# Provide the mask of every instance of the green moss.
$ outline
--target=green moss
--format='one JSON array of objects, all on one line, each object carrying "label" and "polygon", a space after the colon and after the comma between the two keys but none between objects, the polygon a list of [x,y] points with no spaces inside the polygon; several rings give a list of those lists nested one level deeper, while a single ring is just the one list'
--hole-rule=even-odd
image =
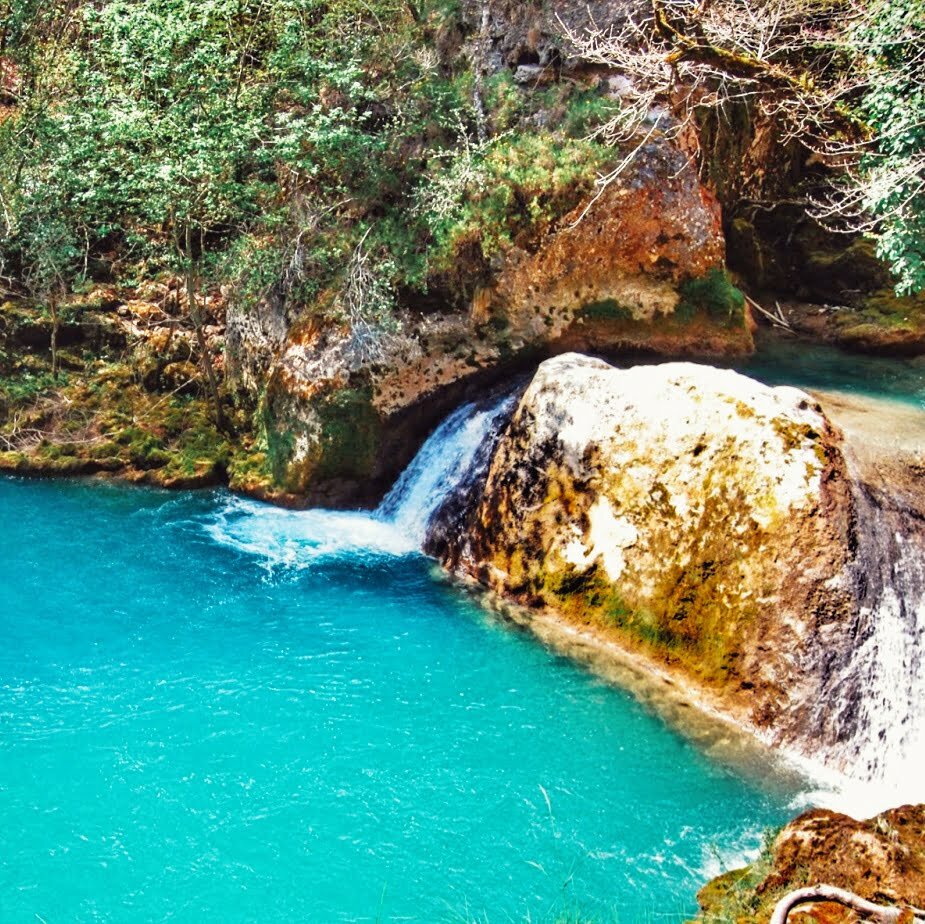
[{"label": "green moss", "polygon": [[256,449],[252,447],[245,446],[236,448],[228,464],[229,487],[234,491],[271,491],[273,485],[272,470],[270,465],[269,456],[265,449]]},{"label": "green moss", "polygon": [[567,598],[580,594],[585,595],[593,592],[602,586],[601,580],[596,567],[583,570],[569,568],[548,574],[545,581],[545,589],[554,596],[561,598]]},{"label": "green moss", "polygon": [[266,435],[266,466],[276,487],[292,493],[305,493],[313,481],[334,478],[367,478],[371,476],[377,462],[382,433],[382,424],[372,402],[372,391],[369,387],[346,388],[313,399],[303,413],[317,420],[317,430],[314,426],[308,434],[308,445],[300,458],[295,458],[297,435],[306,425],[299,419],[287,423],[288,412],[285,401],[285,391],[278,395],[272,384],[268,398],[260,412]]},{"label": "green moss", "polygon": [[186,429],[175,443],[169,460],[170,466],[182,476],[206,475],[210,477],[217,477],[225,471],[232,455],[227,441],[215,428],[209,419],[197,421],[198,425]]},{"label": "green moss", "polygon": [[773,868],[773,846],[778,830],[767,830],[764,834],[764,844],[760,855],[747,867],[727,871],[705,885],[698,894],[698,900],[704,910],[699,920],[705,924],[728,924],[733,921],[742,924],[756,924],[767,920],[777,898],[795,884],[784,887],[777,885],[768,890],[759,888],[768,878]]},{"label": "green moss", "polygon": [[698,313],[706,313],[710,318],[730,325],[741,321],[744,315],[745,299],[743,293],[734,286],[724,270],[714,268],[704,276],[686,281],[680,288],[681,299],[675,313],[680,317],[691,318]]},{"label": "green moss", "polygon": [[634,315],[632,310],[620,304],[615,299],[606,299],[586,304],[579,310],[579,316],[589,320],[634,320]]},{"label": "green moss", "polygon": [[321,457],[317,470],[319,477],[367,477],[372,474],[378,454],[382,434],[379,416],[372,404],[372,393],[370,388],[342,390],[320,404],[318,411],[321,422]]},{"label": "green moss", "polygon": [[0,379],[0,397],[12,404],[25,404],[50,391],[67,385],[69,378],[68,373],[62,371],[56,379],[50,370],[44,370],[35,372],[21,371],[8,377]]},{"label": "green moss", "polygon": [[611,582],[597,564],[583,570],[570,567],[550,573],[544,573],[539,583],[541,593],[554,608],[584,622],[595,622],[607,628],[619,629],[635,641],[649,649],[662,652],[676,648],[681,640],[668,627],[661,625],[656,615],[647,610],[634,608],[615,584]]}]

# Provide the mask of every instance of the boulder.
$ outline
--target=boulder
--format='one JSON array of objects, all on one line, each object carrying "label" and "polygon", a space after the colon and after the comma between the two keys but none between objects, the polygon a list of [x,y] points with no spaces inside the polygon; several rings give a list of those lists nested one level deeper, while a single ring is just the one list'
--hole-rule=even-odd
[{"label": "boulder", "polygon": [[[732,921],[748,924],[768,921],[777,901],[792,890],[822,882],[849,891],[878,904],[922,907],[925,903],[925,805],[907,805],[884,812],[868,820],[859,821],[840,813],[824,810],[807,811],[784,827],[762,854],[749,867],[726,872],[705,886],[698,895],[705,924]],[[834,902],[818,902],[797,908],[790,920],[816,924],[848,924],[859,919],[850,909]]]},{"label": "boulder", "polygon": [[726,713],[769,740],[848,771],[858,752],[851,742],[864,735],[860,703],[872,675],[868,665],[862,678],[852,675],[852,651],[865,632],[861,610],[876,611],[876,600],[862,600],[853,568],[858,548],[856,505],[839,431],[830,424],[816,400],[795,388],[770,388],[731,371],[680,362],[618,370],[603,361],[573,354],[544,361],[527,388],[494,455],[484,484],[464,503],[454,500],[452,523],[439,514],[427,548],[449,565],[524,605],[544,609],[612,639],[713,698]]}]

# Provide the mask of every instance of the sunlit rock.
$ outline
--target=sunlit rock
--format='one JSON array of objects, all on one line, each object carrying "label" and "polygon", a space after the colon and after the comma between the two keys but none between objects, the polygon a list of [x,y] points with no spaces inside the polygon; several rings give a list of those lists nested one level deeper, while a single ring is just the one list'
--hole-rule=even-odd
[{"label": "sunlit rock", "polygon": [[[428,548],[450,566],[531,607],[547,609],[620,642],[716,700],[722,710],[777,744],[859,778],[886,778],[921,751],[922,723],[916,704],[923,689],[921,663],[921,569],[913,566],[924,539],[914,516],[886,518],[869,488],[850,471],[840,431],[831,425],[814,397],[793,388],[771,388],[731,371],[685,363],[618,369],[600,361],[571,353],[543,363],[527,389],[495,453],[483,486],[437,521]],[[885,542],[884,530],[903,534],[900,542]]]}]

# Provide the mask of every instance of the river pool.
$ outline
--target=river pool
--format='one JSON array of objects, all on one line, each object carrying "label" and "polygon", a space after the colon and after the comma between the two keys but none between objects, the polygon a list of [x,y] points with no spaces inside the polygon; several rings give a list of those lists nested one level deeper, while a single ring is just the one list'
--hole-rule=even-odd
[{"label": "river pool", "polygon": [[0,921],[545,922],[581,913],[596,921],[678,921],[695,910],[694,894],[706,878],[757,848],[765,831],[792,815],[795,793],[769,776],[746,776],[707,757],[628,695],[502,624],[457,589],[436,577],[431,564],[382,524],[360,514],[287,513],[213,492],[171,494],[102,484],[1,479],[2,534],[0,563]]}]

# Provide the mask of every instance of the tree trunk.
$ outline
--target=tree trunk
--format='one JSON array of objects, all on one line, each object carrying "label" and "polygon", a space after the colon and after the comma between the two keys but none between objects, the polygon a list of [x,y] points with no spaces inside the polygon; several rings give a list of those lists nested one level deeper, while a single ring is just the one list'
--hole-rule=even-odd
[{"label": "tree trunk", "polygon": [[58,351],[57,347],[58,341],[59,323],[57,307],[57,295],[53,288],[49,295],[49,310],[51,315],[52,325],[50,339],[52,377],[57,381],[58,373]]},{"label": "tree trunk", "polygon": [[206,376],[208,388],[213,404],[216,427],[222,432],[225,428],[225,419],[222,410],[217,380],[212,362],[211,354],[205,336],[203,328],[203,320],[199,310],[197,291],[195,267],[193,260],[191,248],[191,232],[187,227],[185,240],[186,244],[186,284],[189,314],[194,326],[199,347],[202,366]]},{"label": "tree trunk", "polygon": [[490,10],[488,0],[481,0],[481,14],[480,29],[476,47],[474,66],[473,101],[476,118],[477,137],[480,143],[484,144],[488,138],[487,123],[487,117],[484,100],[484,75],[486,68],[487,47],[489,38]]}]

